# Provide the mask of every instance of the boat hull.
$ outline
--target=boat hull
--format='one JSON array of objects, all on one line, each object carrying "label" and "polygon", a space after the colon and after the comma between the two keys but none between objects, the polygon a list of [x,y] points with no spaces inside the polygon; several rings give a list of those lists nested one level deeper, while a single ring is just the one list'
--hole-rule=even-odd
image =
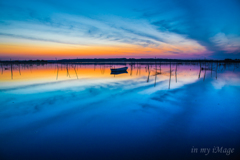
[{"label": "boat hull", "polygon": [[118,72],[120,71],[116,72],[112,71],[111,74],[112,75],[117,75],[124,74],[128,73],[126,70],[124,71],[122,71]]},{"label": "boat hull", "polygon": [[122,67],[124,68],[111,69],[112,72],[122,72],[127,70],[129,68],[127,67]]}]

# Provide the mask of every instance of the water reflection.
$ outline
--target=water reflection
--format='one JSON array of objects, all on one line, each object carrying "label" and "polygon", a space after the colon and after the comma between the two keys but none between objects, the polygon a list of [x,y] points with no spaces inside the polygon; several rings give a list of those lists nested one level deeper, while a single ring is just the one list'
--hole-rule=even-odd
[{"label": "water reflection", "polygon": [[[0,87],[0,143],[0,154],[6,159],[60,159],[68,157],[68,159],[168,159],[202,159],[207,157],[202,154],[191,154],[192,147],[208,147],[221,146],[235,149],[237,155],[239,148],[240,140],[239,136],[240,130],[239,117],[240,74],[239,63],[165,63],[161,62],[146,64],[137,63],[119,64],[10,64],[1,64]],[[119,68],[127,66],[127,72],[123,74],[111,74],[111,68]],[[223,154],[210,155],[209,158],[225,158]]]},{"label": "water reflection", "polygon": [[[239,69],[239,63],[175,63],[167,63],[157,62],[159,63],[142,64],[138,63],[122,64],[89,64],[85,63],[73,64],[17,64],[1,64],[1,72],[0,81],[4,83],[12,83],[25,80],[26,81],[31,81],[39,79],[42,81],[53,81],[52,77],[53,77],[55,73],[55,80],[77,79],[82,78],[110,78],[110,74],[124,79],[140,77],[146,77],[146,83],[150,82],[152,76],[154,80],[154,86],[156,86],[157,82],[168,77],[168,89],[172,88],[171,87],[172,79],[173,75],[176,83],[182,78],[186,78],[191,75],[196,73],[198,67],[198,79],[202,78],[204,82],[209,71],[212,79],[213,75],[217,80],[218,76],[218,72],[232,71],[233,72]],[[111,73],[111,69],[115,67],[124,67],[127,65],[128,69],[125,74],[117,73]],[[179,77],[177,76],[179,71]],[[13,81],[8,81],[11,79]]]}]

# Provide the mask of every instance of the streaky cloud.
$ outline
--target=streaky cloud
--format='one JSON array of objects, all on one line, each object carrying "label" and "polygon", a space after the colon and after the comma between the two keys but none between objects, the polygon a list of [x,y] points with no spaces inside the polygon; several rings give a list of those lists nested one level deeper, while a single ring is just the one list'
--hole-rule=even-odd
[{"label": "streaky cloud", "polygon": [[17,38],[31,40],[37,41],[52,42],[56,43],[67,44],[78,45],[78,43],[71,43],[62,41],[47,39],[38,38],[34,37],[30,37],[21,35],[9,34],[4,33],[0,33],[0,35],[5,36]]}]

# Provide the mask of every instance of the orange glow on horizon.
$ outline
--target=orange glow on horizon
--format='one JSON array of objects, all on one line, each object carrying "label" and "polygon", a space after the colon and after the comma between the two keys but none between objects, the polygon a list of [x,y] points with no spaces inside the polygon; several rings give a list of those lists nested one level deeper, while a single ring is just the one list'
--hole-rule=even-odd
[{"label": "orange glow on horizon", "polygon": [[45,59],[58,58],[58,59],[83,57],[85,58],[89,57],[89,58],[112,57],[118,56],[123,57],[149,56],[157,56],[155,55],[164,56],[174,56],[178,51],[179,53],[177,54],[191,55],[192,53],[199,54],[203,53],[205,50],[205,48],[185,45],[186,46],[173,46],[169,44],[163,44],[157,47],[153,46],[143,47],[143,46],[124,44],[126,45],[106,46],[82,46],[78,45],[60,44],[51,45],[35,44],[0,44],[1,51],[0,52],[0,57],[27,57],[35,59]]}]

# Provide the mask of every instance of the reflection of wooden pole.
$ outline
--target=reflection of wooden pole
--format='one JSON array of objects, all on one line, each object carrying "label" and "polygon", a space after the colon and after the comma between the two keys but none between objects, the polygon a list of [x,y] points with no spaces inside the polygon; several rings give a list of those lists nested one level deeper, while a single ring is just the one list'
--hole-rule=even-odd
[{"label": "reflection of wooden pole", "polygon": [[13,79],[13,74],[12,63],[11,64],[11,79]]},{"label": "reflection of wooden pole", "polygon": [[21,75],[20,67],[20,63],[19,66],[19,74]]},{"label": "reflection of wooden pole", "polygon": [[206,72],[206,61],[205,63],[205,69],[203,81],[205,80]]},{"label": "reflection of wooden pole", "polygon": [[149,78],[150,74],[149,65],[148,66],[148,75],[147,82],[149,82]]},{"label": "reflection of wooden pole", "polygon": [[156,86],[156,82],[157,74],[155,75],[155,79],[154,88]]},{"label": "reflection of wooden pole", "polygon": [[156,72],[155,75],[155,79],[154,88],[156,85],[157,73],[157,66],[155,62],[156,71],[154,72]]},{"label": "reflection of wooden pole", "polygon": [[155,68],[157,68],[156,60],[156,56],[155,59]]},{"label": "reflection of wooden pole", "polygon": [[198,78],[200,78],[201,74],[201,61],[200,63],[200,69]]},{"label": "reflection of wooden pole", "polygon": [[160,75],[161,73],[161,61],[160,63]]},{"label": "reflection of wooden pole", "polygon": [[67,73],[67,77],[68,75],[70,79],[71,78],[69,72],[68,67],[68,63],[66,67]]},{"label": "reflection of wooden pole", "polygon": [[214,63],[211,63],[211,78],[212,76],[212,64]]},{"label": "reflection of wooden pole", "polygon": [[176,65],[175,76],[176,82],[177,84],[177,63]]},{"label": "reflection of wooden pole", "polygon": [[59,72],[58,63],[57,66],[57,73],[56,80],[58,80],[58,70]]},{"label": "reflection of wooden pole", "polygon": [[[104,74],[105,72],[105,66],[104,64],[103,68],[101,64],[100,67],[101,74]],[[114,68],[115,68],[115,67],[114,66]]]},{"label": "reflection of wooden pole", "polygon": [[218,63],[217,61],[216,72],[216,80],[217,78],[217,73],[218,67]]},{"label": "reflection of wooden pole", "polygon": [[170,64],[170,72],[169,85],[169,90],[170,88],[171,76],[171,61]]},{"label": "reflection of wooden pole", "polygon": [[138,75],[138,69],[139,71],[138,62],[137,65],[137,70],[136,75]]},{"label": "reflection of wooden pole", "polygon": [[141,64],[139,67],[139,77],[141,74]]},{"label": "reflection of wooden pole", "polygon": [[78,77],[76,69],[76,65],[72,68],[74,68],[77,79],[78,79]]},{"label": "reflection of wooden pole", "polygon": [[2,70],[1,74],[3,74],[3,65],[1,63]]},{"label": "reflection of wooden pole", "polygon": [[130,76],[132,76],[132,63],[131,65],[131,69]]},{"label": "reflection of wooden pole", "polygon": [[66,66],[67,76],[68,78],[68,63]]}]

